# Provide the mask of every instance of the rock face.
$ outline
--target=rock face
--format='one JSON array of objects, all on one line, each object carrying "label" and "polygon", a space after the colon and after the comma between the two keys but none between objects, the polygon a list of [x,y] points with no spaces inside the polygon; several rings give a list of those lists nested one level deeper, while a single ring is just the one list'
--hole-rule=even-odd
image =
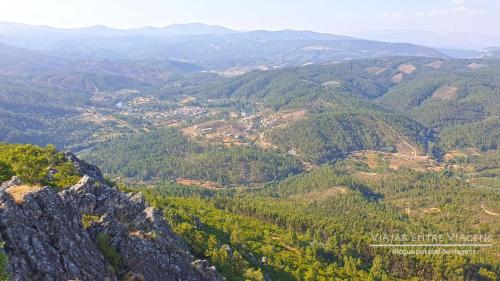
[{"label": "rock face", "polygon": [[10,180],[5,182],[0,185],[0,189],[2,189],[2,190],[12,186],[20,185],[21,183],[20,179],[16,176],[15,176]]},{"label": "rock face", "polygon": [[72,162],[75,168],[80,174],[89,176],[100,182],[104,183],[104,178],[100,170],[97,166],[87,163],[81,160],[75,155],[72,152],[68,151],[63,153],[66,159],[67,160]]},{"label": "rock face", "polygon": [[26,195],[23,204],[17,205],[11,195],[4,191],[0,191],[0,230],[1,238],[5,243],[4,248],[9,257],[9,264],[12,280],[69,280],[79,277],[86,280],[116,280],[107,270],[107,264],[89,235],[81,225],[80,217],[76,209],[65,203],[59,195],[48,188]]},{"label": "rock face", "polygon": [[[143,280],[151,281],[162,280],[223,280],[206,261],[195,261],[184,244],[170,229],[169,225],[163,220],[161,211],[148,206],[140,194],[126,194],[114,188],[105,185],[102,175],[97,167],[86,164],[75,157],[72,161],[81,167],[80,172],[84,175],[78,184],[58,193],[48,186],[25,196],[23,203],[17,205],[12,196],[4,189],[21,184],[17,179],[4,183],[0,189],[0,239],[5,242],[4,248],[9,258],[9,268],[12,280]],[[96,241],[101,234],[108,238],[107,245],[120,255],[119,264],[110,262],[97,246]],[[85,229],[82,223],[82,216],[94,218]],[[85,169],[90,168],[90,173]]]}]

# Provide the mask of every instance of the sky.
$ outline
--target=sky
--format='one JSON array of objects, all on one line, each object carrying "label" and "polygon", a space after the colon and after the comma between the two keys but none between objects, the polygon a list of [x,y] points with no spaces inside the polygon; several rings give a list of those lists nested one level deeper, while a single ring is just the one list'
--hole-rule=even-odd
[{"label": "sky", "polygon": [[0,0],[0,21],[42,25],[64,28],[71,28],[98,25],[104,25],[116,28],[130,28],[146,26],[165,26],[175,23],[199,22],[219,25],[238,30],[249,30],[262,29],[271,30],[290,29],[311,30],[322,32],[346,35],[361,31],[396,29],[406,29],[432,31],[442,33],[468,31],[496,35],[500,35],[500,0],[287,0],[167,0]]}]

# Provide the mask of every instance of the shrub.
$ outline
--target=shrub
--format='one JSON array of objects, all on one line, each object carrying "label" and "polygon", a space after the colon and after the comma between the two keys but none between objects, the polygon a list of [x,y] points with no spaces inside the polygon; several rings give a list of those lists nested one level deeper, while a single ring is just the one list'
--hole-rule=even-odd
[{"label": "shrub", "polygon": [[97,235],[97,239],[96,243],[98,248],[104,256],[107,262],[111,265],[114,270],[116,270],[120,267],[122,259],[121,255],[117,252],[115,248],[110,244],[110,236],[105,233],[101,233]]}]

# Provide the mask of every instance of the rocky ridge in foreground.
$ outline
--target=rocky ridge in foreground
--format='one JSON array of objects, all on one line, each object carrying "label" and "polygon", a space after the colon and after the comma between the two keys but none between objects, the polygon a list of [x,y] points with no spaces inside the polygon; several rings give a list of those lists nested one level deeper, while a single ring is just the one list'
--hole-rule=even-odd
[{"label": "rocky ridge in foreground", "polygon": [[72,154],[65,154],[83,176],[76,185],[58,192],[54,188],[46,187],[28,192],[20,197],[17,189],[27,188],[16,178],[1,185],[0,192],[0,238],[4,243],[4,249],[9,261],[8,268],[12,280],[172,280],[196,281],[201,280],[222,280],[213,267],[209,267],[206,261],[195,261],[185,245],[164,220],[162,212],[147,205],[143,197],[139,194],[124,193],[113,187],[107,186],[98,168],[80,160]]}]

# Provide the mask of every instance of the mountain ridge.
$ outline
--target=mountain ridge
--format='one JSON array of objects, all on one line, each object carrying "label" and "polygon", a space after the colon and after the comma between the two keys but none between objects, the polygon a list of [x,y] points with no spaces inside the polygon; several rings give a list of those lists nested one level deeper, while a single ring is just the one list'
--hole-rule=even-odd
[{"label": "mountain ridge", "polygon": [[0,42],[13,46],[56,54],[64,58],[70,57],[136,60],[151,59],[183,61],[198,65],[207,69],[225,69],[233,67],[245,67],[258,68],[259,66],[278,67],[311,63],[324,63],[361,58],[392,56],[423,56],[446,57],[442,52],[429,48],[406,43],[388,43],[305,30],[289,30],[269,31],[265,30],[235,31],[219,26],[212,26],[199,23],[171,25],[163,28],[147,27],[132,29],[115,29],[103,26],[95,26],[76,29],[60,29],[43,26],[35,26],[6,23],[0,23]]}]

